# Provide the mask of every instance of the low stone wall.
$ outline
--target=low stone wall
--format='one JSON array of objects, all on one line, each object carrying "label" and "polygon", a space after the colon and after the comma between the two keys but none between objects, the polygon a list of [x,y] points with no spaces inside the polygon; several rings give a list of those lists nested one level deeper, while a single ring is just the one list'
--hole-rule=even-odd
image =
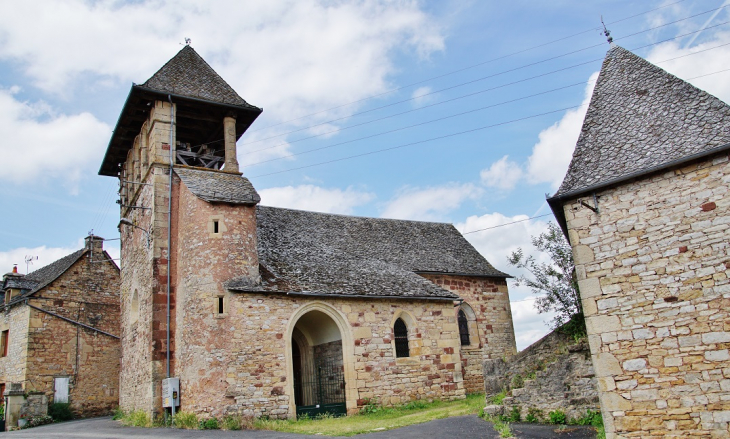
[{"label": "low stone wall", "polygon": [[588,410],[599,411],[599,405],[596,380],[588,346],[584,340],[576,344],[569,335],[554,331],[507,361],[499,359],[484,361],[485,389],[488,397],[506,389],[510,391],[500,406],[488,406],[487,411],[494,415],[511,413],[514,406],[518,409],[523,420],[531,413],[539,421],[546,421],[549,412],[559,410],[565,413],[568,419],[575,419],[584,416]]}]

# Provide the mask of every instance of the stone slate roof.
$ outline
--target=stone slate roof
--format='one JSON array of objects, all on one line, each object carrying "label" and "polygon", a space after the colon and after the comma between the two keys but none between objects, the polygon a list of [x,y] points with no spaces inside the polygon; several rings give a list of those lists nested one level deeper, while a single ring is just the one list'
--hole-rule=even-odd
[{"label": "stone slate roof", "polygon": [[24,275],[16,275],[8,274],[2,286],[2,290],[10,288],[22,290],[33,290],[38,283],[32,280],[26,279]]},{"label": "stone slate roof", "polygon": [[187,45],[171,59],[141,86],[145,88],[164,93],[172,93],[178,95],[200,99],[212,102],[251,108],[258,108],[249,104],[235,92],[233,88],[215,72],[205,60],[191,47]]},{"label": "stone slate roof", "polygon": [[57,260],[52,263],[26,275],[24,280],[36,282],[36,285],[29,294],[31,294],[41,289],[59,277],[84,255],[88,251],[84,248],[77,251]]},{"label": "stone slate roof", "polygon": [[614,45],[608,52],[603,63],[568,171],[559,189],[553,198],[568,194],[579,194],[581,190],[667,166],[681,159],[720,147],[730,142],[730,105],[674,76],[623,48]]},{"label": "stone slate roof", "polygon": [[292,292],[331,295],[411,298],[458,299],[458,296],[421,277],[416,273],[445,273],[493,277],[510,277],[495,268],[474,249],[451,224],[357,217],[257,206],[257,236],[262,278],[262,285],[252,285],[244,279],[234,279],[226,285],[231,290]]},{"label": "stone slate roof", "polygon": [[193,194],[207,202],[221,202],[235,204],[239,204],[254,205],[260,202],[260,197],[253,186],[248,179],[237,174],[226,173],[217,171],[209,171],[197,169],[181,167],[173,167],[174,171],[180,178],[185,185]]}]

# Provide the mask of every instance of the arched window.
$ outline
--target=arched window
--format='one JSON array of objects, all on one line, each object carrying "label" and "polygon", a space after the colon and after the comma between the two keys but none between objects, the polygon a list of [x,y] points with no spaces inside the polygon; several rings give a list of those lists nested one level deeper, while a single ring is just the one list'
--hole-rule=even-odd
[{"label": "arched window", "polygon": [[464,310],[460,309],[458,313],[458,325],[460,337],[461,345],[466,346],[470,345],[470,341],[468,324],[468,320],[464,311]]},{"label": "arched window", "polygon": [[409,357],[408,330],[404,321],[399,317],[394,324],[394,337],[396,353],[396,357]]}]

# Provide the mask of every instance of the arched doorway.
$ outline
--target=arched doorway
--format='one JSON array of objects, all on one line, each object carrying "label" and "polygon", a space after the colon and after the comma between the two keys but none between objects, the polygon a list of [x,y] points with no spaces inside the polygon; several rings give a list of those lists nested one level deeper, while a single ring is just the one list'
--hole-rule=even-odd
[{"label": "arched doorway", "polygon": [[292,332],[291,345],[291,355],[293,370],[294,397],[297,416],[305,415],[312,417],[326,413],[337,416],[346,414],[346,393],[343,352],[342,336],[337,325],[331,317],[319,310],[311,310],[301,316],[297,321]]}]

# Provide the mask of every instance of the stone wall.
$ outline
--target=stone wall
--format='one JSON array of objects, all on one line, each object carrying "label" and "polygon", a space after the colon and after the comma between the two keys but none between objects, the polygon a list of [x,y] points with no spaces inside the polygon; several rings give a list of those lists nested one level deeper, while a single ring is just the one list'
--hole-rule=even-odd
[{"label": "stone wall", "polygon": [[[482,364],[484,360],[496,358],[508,358],[516,353],[516,344],[513,325],[506,279],[445,275],[422,274],[422,276],[443,288],[453,292],[464,300],[466,315],[469,321],[470,345],[466,346],[460,346],[462,367],[465,386],[467,393],[482,392],[484,387]],[[455,306],[453,313],[455,318],[460,308]]]},{"label": "stone wall", "polygon": [[26,379],[26,367],[28,355],[28,331],[30,315],[29,308],[24,306],[13,306],[15,307],[5,309],[0,318],[0,331],[8,330],[8,355],[4,357],[0,357],[0,382],[5,384],[6,389],[10,389],[11,383],[24,383]]},{"label": "stone wall", "polygon": [[[28,330],[28,352],[25,391],[44,392],[49,402],[54,400],[54,377],[70,377],[69,400],[74,411],[81,416],[95,416],[108,414],[118,405],[119,387],[118,377],[120,348],[119,339],[84,328],[47,313],[31,308]],[[115,335],[119,335],[119,272],[112,261],[101,262],[101,255],[97,253],[96,263],[88,253],[58,278],[32,296],[30,305]],[[24,304],[17,307],[27,308]]]},{"label": "stone wall", "polygon": [[564,206],[586,318],[590,345],[601,394],[601,403],[607,437],[676,437],[690,435],[728,438],[730,417],[730,316],[729,248],[730,228],[730,197],[728,193],[730,166],[727,155],[723,154],[685,167],[664,172],[597,193],[599,215],[582,206],[576,200]]},{"label": "stone wall", "polygon": [[[124,205],[147,207],[143,209],[122,207],[120,215],[138,226],[120,225],[121,245],[121,302],[122,306],[121,329],[122,358],[120,372],[121,389],[119,406],[126,410],[141,410],[156,414],[161,412],[161,381],[166,375],[166,353],[168,349],[166,337],[167,291],[169,174],[169,155],[174,152],[175,132],[170,146],[171,106],[167,102],[155,101],[124,167],[122,177],[142,184],[122,184]],[[171,303],[171,333],[175,328],[175,286],[173,277],[170,287]],[[170,369],[174,371],[175,338],[171,338],[171,359]],[[151,234],[151,243],[147,245],[147,235],[146,230]],[[137,312],[132,312],[135,293]],[[135,157],[139,170],[135,171]]]},{"label": "stone wall", "polygon": [[484,365],[484,374],[487,385],[486,392],[488,396],[506,389],[510,391],[501,406],[489,408],[490,414],[509,414],[515,406],[519,410],[523,421],[530,412],[541,422],[547,422],[550,411],[559,410],[564,412],[569,420],[583,417],[588,410],[599,411],[597,384],[588,347],[584,341],[575,343],[572,337],[559,331],[553,331],[532,345],[506,361],[501,359],[485,360]]}]

